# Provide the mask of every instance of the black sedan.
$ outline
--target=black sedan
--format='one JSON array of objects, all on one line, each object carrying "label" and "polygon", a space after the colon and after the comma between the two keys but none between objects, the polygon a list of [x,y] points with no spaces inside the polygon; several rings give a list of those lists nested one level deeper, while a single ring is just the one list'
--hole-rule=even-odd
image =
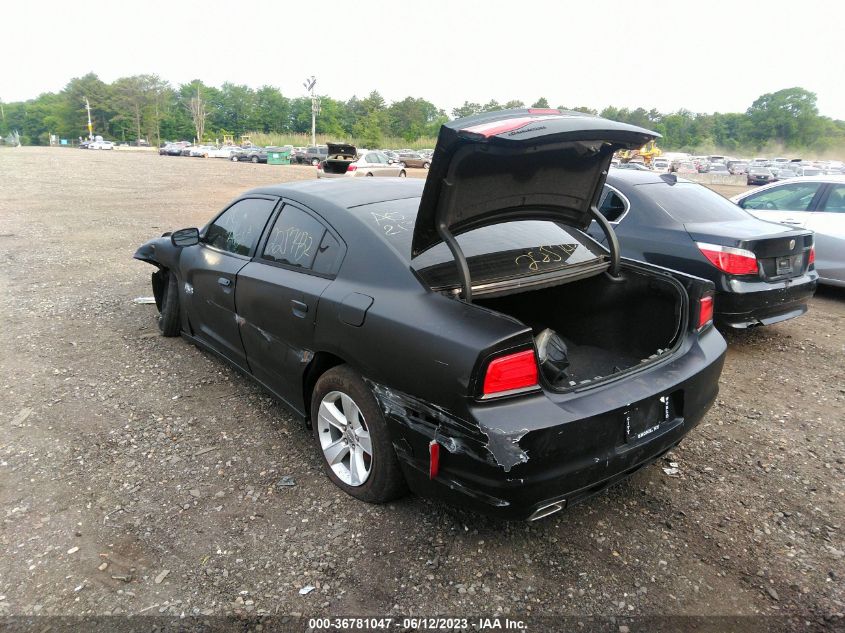
[{"label": "black sedan", "polygon": [[656,135],[626,124],[543,109],[494,112],[443,125],[429,179],[336,179],[260,187],[233,200],[202,229],[182,229],[145,243],[134,256],[157,267],[151,282],[164,336],[180,335],[220,356],[265,387],[310,426],[329,479],[352,496],[368,502],[386,502],[410,489],[504,517],[536,519],[553,513],[620,480],[666,453],[697,425],[716,397],[726,344],[712,325],[712,282],[619,257],[614,237],[606,250],[584,233],[596,216],[612,237],[612,229],[594,209],[614,150],[640,147]]},{"label": "black sedan", "polygon": [[[682,271],[711,280],[715,285],[715,318],[718,325],[736,328],[771,324],[805,314],[809,298],[815,293],[818,276],[813,264],[814,254],[812,231],[760,220],[704,186],[678,178],[673,174],[661,175],[638,172],[610,173],[600,203],[600,211],[613,225],[624,256]],[[596,223],[589,231],[597,240],[604,241],[606,237]]]}]

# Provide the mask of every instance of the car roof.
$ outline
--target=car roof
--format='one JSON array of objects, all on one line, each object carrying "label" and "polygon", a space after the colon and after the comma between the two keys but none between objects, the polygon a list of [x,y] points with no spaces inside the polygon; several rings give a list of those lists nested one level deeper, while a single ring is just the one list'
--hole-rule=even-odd
[{"label": "car roof", "polygon": [[[620,170],[614,170],[607,176],[607,183],[613,186],[615,182],[621,182],[630,185],[665,183],[667,182],[667,177],[672,178],[667,174],[665,174],[649,171],[630,169],[624,169]],[[678,177],[677,182],[693,182]]]},{"label": "car roof", "polygon": [[425,180],[420,178],[393,178],[363,179],[351,178],[349,179],[322,179],[263,186],[250,190],[246,194],[263,194],[289,198],[304,202],[303,196],[309,198],[316,197],[325,202],[347,209],[368,204],[421,196]]}]

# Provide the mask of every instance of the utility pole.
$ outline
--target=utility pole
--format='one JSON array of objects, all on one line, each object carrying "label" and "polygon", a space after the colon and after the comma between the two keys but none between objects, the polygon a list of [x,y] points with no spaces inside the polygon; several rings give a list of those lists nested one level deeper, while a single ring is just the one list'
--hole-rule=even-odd
[{"label": "utility pole", "polygon": [[87,122],[89,137],[89,141],[93,141],[93,126],[91,116],[90,105],[89,101],[87,97],[85,97],[85,102],[87,113]]},{"label": "utility pole", "polygon": [[315,96],[314,88],[316,83],[316,78],[313,76],[307,78],[303,84],[306,89],[309,93],[311,98],[311,108],[312,118],[311,135],[312,145],[316,145],[316,116],[319,111],[319,98]]}]

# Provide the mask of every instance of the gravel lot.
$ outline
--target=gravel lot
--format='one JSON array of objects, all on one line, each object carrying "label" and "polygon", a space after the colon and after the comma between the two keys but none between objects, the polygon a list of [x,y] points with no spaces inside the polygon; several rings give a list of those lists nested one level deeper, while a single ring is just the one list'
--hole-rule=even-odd
[{"label": "gravel lot", "polygon": [[[150,267],[131,258],[138,244],[167,230],[200,225],[241,190],[266,183],[315,177],[313,167],[279,167],[133,153],[24,148],[0,150],[1,349],[0,436],[0,550],[0,615],[33,614],[468,614],[641,616],[646,615],[788,615],[804,631],[842,626],[845,566],[845,292],[821,289],[806,317],[731,336],[719,401],[698,429],[665,460],[593,499],[538,524],[503,523],[416,497],[378,508],[357,502],[333,487],[323,475],[310,434],[257,386],[184,340],[159,337],[154,306],[133,304],[133,298],[150,295]],[[678,462],[678,475],[664,474],[668,462]]]}]

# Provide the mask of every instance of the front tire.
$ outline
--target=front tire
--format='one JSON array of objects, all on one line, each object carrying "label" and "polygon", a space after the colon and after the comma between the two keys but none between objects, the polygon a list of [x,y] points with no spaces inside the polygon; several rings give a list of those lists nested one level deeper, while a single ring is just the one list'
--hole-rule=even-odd
[{"label": "front tire", "polygon": [[407,494],[407,487],[388,433],[387,425],[371,391],[360,377],[348,367],[342,365],[325,372],[316,383],[311,401],[312,431],[319,449],[324,470],[332,482],[352,497],[370,503],[385,503]]},{"label": "front tire", "polygon": [[316,167],[319,163],[320,162],[319,159],[315,158],[314,157],[311,161],[311,165]]},{"label": "front tire", "polygon": [[431,163],[427,162],[423,164],[423,168],[427,170],[430,169],[430,164]]},{"label": "front tire", "polygon": [[178,288],[178,281],[173,273],[166,271],[153,274],[161,274],[166,276],[161,303],[161,307],[158,325],[163,336],[168,337],[174,337],[179,335],[181,330],[180,317],[180,312]]}]

